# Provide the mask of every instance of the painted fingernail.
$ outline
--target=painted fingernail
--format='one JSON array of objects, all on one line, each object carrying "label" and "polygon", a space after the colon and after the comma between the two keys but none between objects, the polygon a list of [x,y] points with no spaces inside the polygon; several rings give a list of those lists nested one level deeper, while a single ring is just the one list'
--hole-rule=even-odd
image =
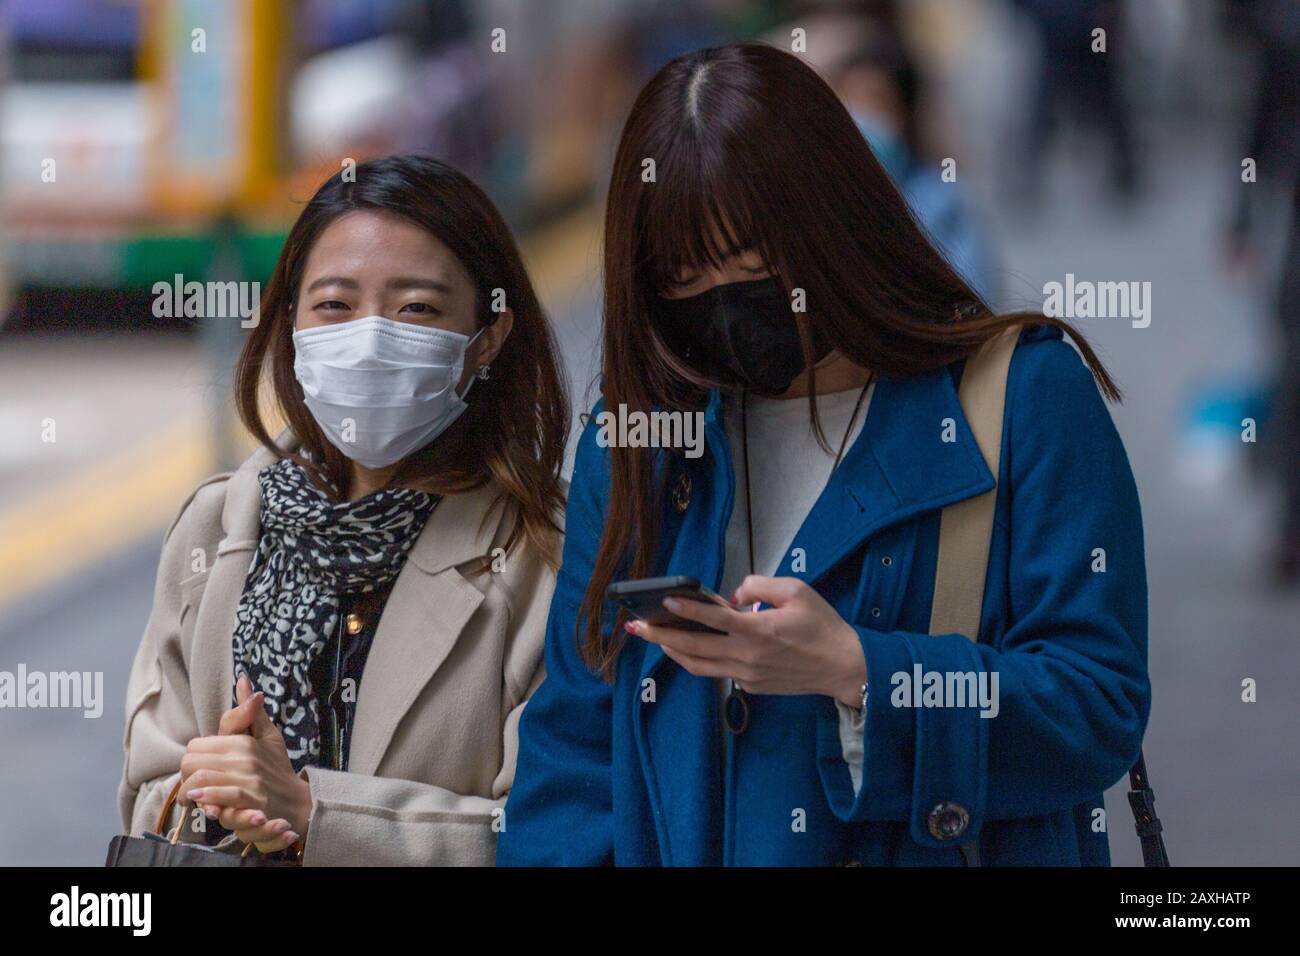
[{"label": "painted fingernail", "polygon": [[291,827],[288,821],[282,819],[275,822],[274,826],[274,830],[279,833],[283,833]]},{"label": "painted fingernail", "polygon": [[251,823],[255,826],[260,826],[266,823],[266,816],[260,812],[251,815]]},{"label": "painted fingernail", "polygon": [[633,634],[639,634],[641,626],[639,621],[629,620],[624,625],[626,631]]},{"label": "painted fingernail", "polygon": [[297,833],[292,831],[285,835],[290,846],[295,843],[300,839]]},{"label": "painted fingernail", "polygon": [[186,795],[188,799],[197,801],[202,798],[204,791],[202,788],[199,788],[188,791]]},{"label": "painted fingernail", "polygon": [[214,808],[210,807],[206,807],[204,810],[205,815],[208,819],[215,820],[218,818],[219,814]]},{"label": "painted fingernail", "polygon": [[676,613],[682,610],[681,602],[677,599],[672,597],[666,597],[662,603],[665,608],[670,611]]}]

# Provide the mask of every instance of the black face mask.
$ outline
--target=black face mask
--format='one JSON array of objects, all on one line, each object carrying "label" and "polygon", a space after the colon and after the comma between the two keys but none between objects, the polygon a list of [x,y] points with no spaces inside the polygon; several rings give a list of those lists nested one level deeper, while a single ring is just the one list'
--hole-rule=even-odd
[{"label": "black face mask", "polygon": [[[730,385],[739,386],[772,395],[783,393],[804,369],[804,359],[796,321],[788,300],[773,277],[760,280],[725,284],[684,299],[658,299],[658,327],[667,345],[685,362],[704,375]],[[814,361],[819,361],[831,351],[832,345],[811,328]]]}]

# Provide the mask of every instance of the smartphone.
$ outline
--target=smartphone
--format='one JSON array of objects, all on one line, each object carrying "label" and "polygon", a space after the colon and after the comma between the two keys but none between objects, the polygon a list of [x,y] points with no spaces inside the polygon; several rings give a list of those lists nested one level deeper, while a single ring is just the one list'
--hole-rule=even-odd
[{"label": "smartphone", "polygon": [[740,609],[702,585],[697,579],[687,576],[673,576],[616,582],[607,589],[607,598],[627,609],[635,617],[652,624],[705,633],[726,633],[697,622],[681,618],[669,612],[661,603],[668,596],[714,604],[734,610]]}]

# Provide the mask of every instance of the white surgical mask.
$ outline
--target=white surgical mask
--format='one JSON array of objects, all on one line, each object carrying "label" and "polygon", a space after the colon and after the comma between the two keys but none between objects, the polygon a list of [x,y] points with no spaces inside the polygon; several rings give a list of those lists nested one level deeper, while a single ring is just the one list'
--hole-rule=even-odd
[{"label": "white surgical mask", "polygon": [[447,330],[422,327],[375,315],[346,322],[294,331],[295,374],[304,391],[306,405],[331,443],[350,459],[366,467],[379,468],[394,464],[437,438],[469,407],[455,389],[462,375],[467,349],[483,330],[471,337]]}]

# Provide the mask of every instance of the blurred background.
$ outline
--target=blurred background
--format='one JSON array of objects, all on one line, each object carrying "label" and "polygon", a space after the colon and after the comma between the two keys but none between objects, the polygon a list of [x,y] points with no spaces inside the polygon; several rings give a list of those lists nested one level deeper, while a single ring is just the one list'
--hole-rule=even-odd
[{"label": "blurred background", "polygon": [[[562,345],[576,412],[590,407],[599,360],[599,221],[619,126],[639,86],[668,58],[699,46],[757,37],[789,49],[801,29],[807,58],[836,88],[926,227],[977,287],[998,307],[1043,309],[1044,283],[1077,280],[1150,282],[1150,326],[1114,318],[1078,320],[1126,393],[1114,411],[1142,491],[1150,584],[1153,712],[1144,748],[1174,865],[1300,863],[1300,829],[1291,799],[1300,780],[1300,444],[1298,434],[1300,307],[1299,168],[1300,0],[910,0],[830,3],[746,0],[0,0],[0,670],[103,671],[103,717],[87,720],[76,710],[0,710],[0,864],[100,864],[117,820],[125,680],[149,610],[162,531],[200,478],[238,463],[249,447],[232,418],[228,373],[244,331],[235,319],[158,318],[153,284],[174,279],[265,281],[297,208],[345,162],[401,151],[427,151],[462,168],[485,187],[513,225]],[[1123,783],[1106,795],[1115,864],[1141,864]],[[945,159],[957,182],[939,184]]]}]

